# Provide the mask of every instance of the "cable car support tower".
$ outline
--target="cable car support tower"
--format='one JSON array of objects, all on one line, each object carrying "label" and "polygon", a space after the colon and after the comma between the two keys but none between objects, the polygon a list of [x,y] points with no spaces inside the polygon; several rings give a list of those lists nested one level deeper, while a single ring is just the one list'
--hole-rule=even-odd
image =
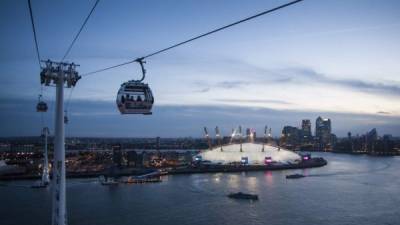
[{"label": "cable car support tower", "polygon": [[44,139],[44,159],[42,175],[42,185],[48,185],[50,181],[49,175],[49,171],[48,154],[48,139],[49,131],[48,127],[44,127],[42,131],[42,136]]},{"label": "cable car support tower", "polygon": [[80,78],[76,69],[77,65],[73,63],[55,62],[49,60],[43,61],[45,65],[40,75],[41,83],[43,85],[50,86],[50,84],[54,84],[56,88],[55,126],[54,158],[53,165],[52,193],[53,197],[52,220],[52,225],[66,225],[66,179],[65,156],[65,144],[64,121],[64,87],[69,88],[74,87]]}]

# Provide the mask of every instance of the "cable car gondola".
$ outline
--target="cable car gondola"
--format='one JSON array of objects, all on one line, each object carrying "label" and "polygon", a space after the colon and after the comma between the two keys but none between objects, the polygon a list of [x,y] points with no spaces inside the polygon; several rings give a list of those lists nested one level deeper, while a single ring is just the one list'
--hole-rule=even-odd
[{"label": "cable car gondola", "polygon": [[67,111],[64,111],[64,124],[68,124],[69,120],[68,118]]},{"label": "cable car gondola", "polygon": [[47,112],[48,108],[47,104],[43,101],[41,100],[42,96],[43,95],[39,95],[39,99],[38,103],[36,107],[37,112]]},{"label": "cable car gondola", "polygon": [[137,61],[140,65],[142,70],[142,78],[139,80],[133,80],[123,83],[120,88],[118,92],[116,102],[119,110],[121,114],[139,114],[150,115],[152,114],[151,110],[154,102],[154,98],[153,97],[152,92],[148,84],[141,82],[144,80],[146,72],[144,68],[143,63],[145,63],[142,58],[137,59]]}]

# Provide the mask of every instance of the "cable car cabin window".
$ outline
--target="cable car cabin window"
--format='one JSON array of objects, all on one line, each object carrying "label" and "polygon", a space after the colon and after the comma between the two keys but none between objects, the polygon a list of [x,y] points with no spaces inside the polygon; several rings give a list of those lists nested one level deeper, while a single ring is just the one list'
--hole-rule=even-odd
[{"label": "cable car cabin window", "polygon": [[130,94],[126,94],[125,99],[127,101],[139,101],[137,102],[145,101],[147,100],[146,95],[142,92],[136,92],[134,93],[130,92]]},{"label": "cable car cabin window", "polygon": [[153,113],[151,111],[154,100],[151,91],[150,87],[146,84],[135,81],[129,81],[129,82],[122,84],[120,89],[118,92],[116,103],[121,114],[142,114],[149,115]]}]

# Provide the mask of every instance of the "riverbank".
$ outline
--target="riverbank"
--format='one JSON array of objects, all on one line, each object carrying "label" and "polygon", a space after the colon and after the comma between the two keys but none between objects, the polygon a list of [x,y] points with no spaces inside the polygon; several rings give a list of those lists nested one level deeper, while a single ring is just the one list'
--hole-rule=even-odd
[{"label": "riverbank", "polygon": [[[300,169],[317,167],[321,167],[327,165],[327,161],[323,158],[312,158],[312,159],[294,164],[280,164],[258,165],[220,165],[206,164],[208,165],[201,164],[194,166],[171,168],[167,169],[167,174],[182,174],[205,173],[213,173],[222,172],[227,173],[234,172],[261,171],[283,170],[292,169]],[[127,176],[147,174],[148,173],[153,172],[157,169],[151,169],[134,168],[130,169],[123,169],[115,171],[114,176]],[[105,171],[101,171],[99,172],[67,172],[67,178],[87,178],[98,177],[108,173]],[[6,181],[7,180],[27,180],[40,179],[41,175],[35,175],[32,174],[28,175],[16,175],[0,176],[0,180]]]},{"label": "riverbank", "polygon": [[314,152],[333,153],[343,154],[354,155],[363,155],[374,156],[391,157],[396,156],[400,156],[400,151],[392,152],[374,152],[356,151],[342,151],[334,150],[330,151],[318,150],[297,150],[294,152],[299,152],[297,153],[304,152]]},{"label": "riverbank", "polygon": [[325,166],[328,162],[323,158],[312,158],[312,159],[295,164],[281,164],[259,165],[202,165],[198,167],[194,167],[177,169],[167,172],[170,174],[183,174],[202,173],[231,172],[236,172],[259,171],[265,171],[280,170],[297,169],[301,169],[319,167]]}]

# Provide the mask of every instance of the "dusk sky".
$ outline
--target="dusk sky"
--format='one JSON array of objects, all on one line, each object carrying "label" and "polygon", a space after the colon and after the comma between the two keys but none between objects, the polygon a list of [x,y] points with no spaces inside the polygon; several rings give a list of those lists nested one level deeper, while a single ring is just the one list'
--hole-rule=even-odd
[{"label": "dusk sky", "polygon": [[[140,77],[140,65],[133,64],[85,77],[79,81],[72,95],[68,110],[70,122],[66,127],[66,136],[119,137],[167,137],[186,136],[201,137],[203,125],[212,128],[218,125],[226,136],[237,125],[257,128],[259,135],[265,125],[271,126],[276,137],[284,125],[300,126],[302,119],[311,119],[313,128],[318,116],[332,119],[332,132],[344,137],[348,131],[361,134],[375,127],[380,135],[387,133],[400,137],[400,1],[394,0],[306,0],[300,3],[222,31],[147,59],[147,76],[145,81],[151,85],[155,99],[153,116],[131,115],[120,115],[115,103],[116,95],[121,83]],[[278,0],[258,1],[105,1],[100,2],[66,60],[80,64],[78,71],[82,74],[137,58],[200,34],[288,2]],[[41,126],[40,116],[35,109],[40,88],[39,73],[27,1],[2,0],[0,4],[0,125],[0,136],[32,136],[40,134]],[[80,27],[95,1],[68,1],[32,0],[32,4],[41,55],[43,59],[60,60]],[[44,118],[45,123],[53,130],[55,87],[45,87],[44,96],[50,107]],[[71,90],[65,89],[67,98]]]}]

